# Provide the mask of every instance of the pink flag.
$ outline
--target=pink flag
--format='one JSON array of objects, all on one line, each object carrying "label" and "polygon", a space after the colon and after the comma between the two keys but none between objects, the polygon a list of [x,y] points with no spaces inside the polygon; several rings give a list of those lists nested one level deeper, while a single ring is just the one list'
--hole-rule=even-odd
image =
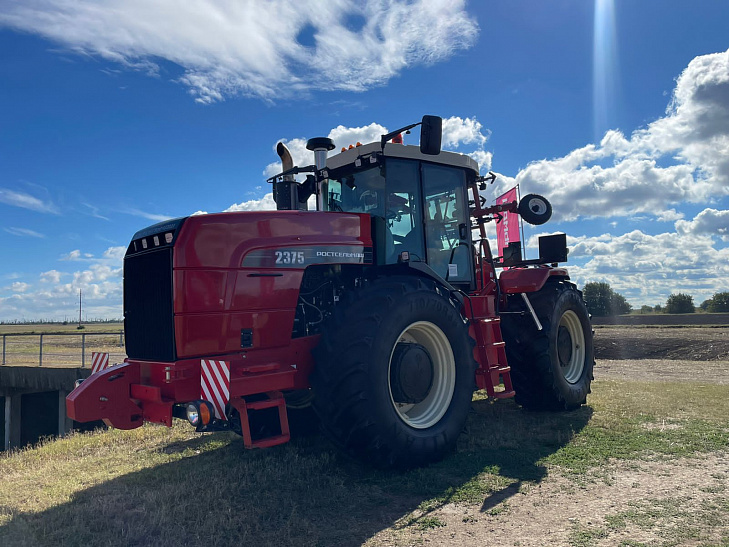
[{"label": "pink flag", "polygon": [[[503,256],[503,249],[507,247],[510,242],[520,241],[519,220],[519,214],[508,212],[504,212],[502,221],[496,224],[497,234],[497,252],[498,256]],[[496,205],[517,201],[517,188],[514,187],[496,199]]]}]

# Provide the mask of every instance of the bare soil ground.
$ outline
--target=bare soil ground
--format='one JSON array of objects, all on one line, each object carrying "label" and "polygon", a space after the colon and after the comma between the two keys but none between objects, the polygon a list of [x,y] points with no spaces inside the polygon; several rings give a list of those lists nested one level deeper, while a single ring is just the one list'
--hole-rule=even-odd
[{"label": "bare soil ground", "polygon": [[[727,521],[726,489],[729,484],[729,454],[719,453],[697,459],[668,461],[638,462],[626,468],[626,463],[611,465],[589,480],[581,483],[556,473],[538,484],[526,483],[516,486],[517,492],[506,501],[491,507],[450,504],[429,513],[427,522],[439,523],[423,533],[404,522],[378,534],[367,544],[373,546],[399,545],[465,546],[488,545],[537,546],[641,546],[697,545],[723,547],[729,525]],[[724,519],[724,525],[711,526],[718,519]]]},{"label": "bare soil ground", "polygon": [[697,361],[729,361],[729,327],[710,328],[706,327],[629,327],[617,326],[599,327],[595,328],[595,356],[597,360],[650,359],[659,359]]}]

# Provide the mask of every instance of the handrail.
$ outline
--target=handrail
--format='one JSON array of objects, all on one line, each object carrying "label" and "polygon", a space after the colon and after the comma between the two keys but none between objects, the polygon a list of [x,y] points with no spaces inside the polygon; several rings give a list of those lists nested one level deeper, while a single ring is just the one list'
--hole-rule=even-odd
[{"label": "handrail", "polygon": [[[81,342],[80,346],[81,354],[81,368],[86,368],[86,353],[87,345],[86,336],[119,336],[119,347],[124,347],[124,330],[110,332],[53,332],[31,333],[2,333],[2,359],[0,362],[0,366],[7,364],[7,337],[23,337],[34,336],[39,338],[39,343],[37,357],[37,366],[42,367],[44,358],[44,337],[47,344],[47,337],[70,336],[81,336]],[[46,360],[49,354],[46,352]]]}]

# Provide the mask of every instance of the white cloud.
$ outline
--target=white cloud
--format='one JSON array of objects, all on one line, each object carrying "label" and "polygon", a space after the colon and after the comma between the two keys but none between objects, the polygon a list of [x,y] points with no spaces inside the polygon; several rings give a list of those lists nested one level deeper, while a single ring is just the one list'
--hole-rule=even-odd
[{"label": "white cloud", "polygon": [[99,209],[99,208],[93,205],[87,203],[83,203],[81,204],[90,211],[86,214],[88,214],[93,217],[96,218],[108,221],[110,220],[109,218],[100,214]]},{"label": "white cloud", "polygon": [[482,150],[477,150],[467,154],[474,159],[479,165],[479,171],[483,174],[491,170],[492,165],[493,153]]},{"label": "white cloud", "polygon": [[704,235],[720,237],[724,241],[729,241],[729,210],[723,210],[721,211],[710,208],[701,211],[692,221],[678,220],[675,224],[676,229],[679,234],[687,236],[697,236]]},{"label": "white cloud", "polygon": [[470,118],[450,117],[443,120],[442,142],[443,148],[458,148],[462,144],[476,144],[479,148],[483,148],[489,136],[483,134],[484,129],[481,123],[474,118]]},{"label": "white cloud", "polygon": [[[49,270],[38,275],[40,282],[36,288],[30,283],[19,280],[4,288],[15,292],[12,296],[0,299],[0,320],[9,321],[21,319],[63,319],[77,314],[79,291],[83,293],[83,307],[85,315],[90,318],[120,318],[122,314],[122,264],[125,247],[116,246],[107,248],[99,258],[81,258],[85,256],[94,257],[91,253],[74,250],[65,257],[85,264],[84,269],[69,271]],[[71,280],[66,283],[62,282],[64,278]]]},{"label": "white cloud", "polygon": [[122,260],[126,252],[127,247],[123,246],[115,246],[109,248],[103,253],[103,257],[107,259],[118,260]]},{"label": "white cloud", "polygon": [[656,213],[656,220],[663,222],[671,222],[682,219],[685,217],[684,213],[676,211],[675,209],[671,209]]},{"label": "white cloud", "polygon": [[47,237],[43,234],[30,229],[15,227],[8,227],[3,230],[11,234],[22,237],[27,237],[44,238]]},{"label": "white cloud", "polygon": [[[572,279],[580,286],[593,281],[607,281],[612,288],[627,298],[634,306],[664,304],[670,293],[681,292],[693,295],[696,303],[726,289],[725,279],[729,278],[729,248],[718,248],[710,236],[693,233],[669,232],[653,235],[635,230],[622,235],[604,234],[593,237],[567,235],[567,242],[570,249],[568,270]],[[538,234],[529,238],[528,247],[536,249]]]},{"label": "white cloud", "polygon": [[172,0],[138,1],[108,0],[102,3],[85,0],[27,0],[5,6],[0,16],[0,24],[43,36],[79,53],[100,56],[127,68],[155,75],[160,73],[156,59],[165,59],[182,67],[185,72],[179,79],[199,102],[208,103],[237,95],[255,96],[267,99],[296,94],[312,89],[361,91],[384,83],[410,66],[433,64],[475,44],[479,27],[465,9],[465,0],[365,0],[361,2],[334,0],[324,3],[314,0],[216,2],[212,0],[190,0],[181,4]]},{"label": "white cloud", "polygon": [[59,212],[57,206],[50,201],[41,199],[24,192],[21,192],[4,188],[0,188],[0,203],[44,213],[51,213],[56,214]]},{"label": "white cloud", "polygon": [[276,210],[276,205],[272,193],[268,193],[262,198],[258,200],[251,200],[242,202],[238,204],[234,204],[227,208],[224,212],[247,211]]},{"label": "white cloud", "polygon": [[81,259],[81,251],[77,249],[70,252],[66,255],[60,258],[60,260],[65,261],[76,261]]},{"label": "white cloud", "polygon": [[[331,154],[337,154],[341,148],[361,142],[363,144],[379,141],[382,135],[388,133],[387,128],[376,123],[361,127],[347,127],[340,125],[330,131],[327,137],[334,141],[335,147]],[[290,140],[286,139],[281,139],[291,153],[294,165],[299,166],[305,166],[314,164],[314,154],[305,147],[309,138],[295,138]],[[272,177],[282,171],[281,162],[277,161],[267,165],[264,171],[266,178]],[[273,147],[274,153],[277,143]]]},{"label": "white cloud", "polygon": [[52,283],[56,284],[60,282],[60,279],[63,274],[56,270],[49,270],[51,271],[44,272],[40,274],[40,278],[41,282],[46,283]]},{"label": "white cloud", "polygon": [[729,51],[695,58],[679,77],[666,116],[635,132],[628,139],[620,131],[608,131],[599,145],[589,145],[575,150],[560,158],[533,162],[517,174],[516,181],[521,185],[522,193],[533,192],[544,194],[553,202],[556,220],[574,220],[580,217],[632,216],[638,213],[647,213],[665,220],[668,206],[686,202],[703,203],[729,195]]},{"label": "white cloud", "polygon": [[157,222],[162,222],[174,218],[170,215],[150,213],[137,209],[133,208],[129,208],[120,210],[120,212],[134,216],[136,216]]}]

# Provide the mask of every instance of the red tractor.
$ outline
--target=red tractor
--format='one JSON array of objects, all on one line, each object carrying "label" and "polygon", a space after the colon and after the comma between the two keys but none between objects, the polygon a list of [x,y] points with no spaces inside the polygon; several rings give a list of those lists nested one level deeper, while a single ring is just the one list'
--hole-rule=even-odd
[{"label": "red tractor", "polygon": [[[67,397],[67,415],[80,422],[99,420],[122,430],[139,427],[146,421],[171,425],[173,417],[186,419],[199,431],[231,430],[243,436],[246,448],[273,446],[290,440],[288,414],[312,407],[327,435],[348,452],[382,467],[411,467],[439,460],[453,447],[464,426],[475,389],[485,389],[492,398],[516,397],[516,402],[528,409],[571,410],[586,402],[594,365],[592,330],[583,298],[559,263],[566,261],[567,251],[564,233],[539,238],[540,259],[524,261],[514,244],[501,256],[493,256],[483,225],[509,210],[530,223],[543,224],[552,214],[547,200],[534,194],[513,202],[485,208],[479,192],[486,183],[472,157],[441,151],[441,118],[426,115],[421,122],[383,136],[380,142],[349,148],[327,159],[335,144],[328,138],[310,139],[307,147],[314,152],[315,165],[295,168],[284,144],[277,146],[285,170],[271,180],[278,211],[208,214],[172,220],[136,232],[124,258],[124,318],[128,359],[122,364],[94,373]],[[421,124],[420,146],[407,146],[390,140]],[[309,198],[316,199],[316,211],[306,211]],[[307,173],[305,182],[295,182],[298,173]]]}]

